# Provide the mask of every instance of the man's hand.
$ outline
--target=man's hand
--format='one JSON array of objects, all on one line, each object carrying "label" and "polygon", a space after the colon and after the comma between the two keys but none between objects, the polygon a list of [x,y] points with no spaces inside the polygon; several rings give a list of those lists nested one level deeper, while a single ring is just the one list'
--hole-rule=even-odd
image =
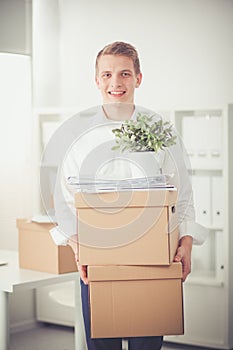
[{"label": "man's hand", "polygon": [[78,263],[77,262],[78,268],[78,270],[80,274],[80,278],[82,279],[83,283],[87,285],[88,283],[87,270],[87,266],[85,265],[81,265]]},{"label": "man's hand", "polygon": [[176,254],[174,258],[174,262],[181,262],[182,264],[183,275],[182,278],[183,282],[185,281],[188,275],[191,271],[191,256],[192,246],[193,240],[191,236],[184,236],[180,239],[179,244],[179,246],[177,250]]},{"label": "man's hand", "polygon": [[80,274],[80,277],[84,283],[84,284],[88,284],[87,271],[87,266],[79,264],[78,249],[78,235],[76,234],[72,236],[71,236],[68,241],[68,245],[72,248],[75,258],[75,260],[77,264],[78,270]]}]

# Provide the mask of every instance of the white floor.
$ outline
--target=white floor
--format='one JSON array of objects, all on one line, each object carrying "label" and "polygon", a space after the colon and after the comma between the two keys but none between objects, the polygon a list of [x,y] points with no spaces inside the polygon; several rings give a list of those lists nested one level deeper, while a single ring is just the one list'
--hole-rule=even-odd
[{"label": "white floor", "polygon": [[70,350],[74,350],[74,333],[73,328],[69,327],[58,326],[52,325],[45,325],[28,331],[15,333],[10,336],[10,350]]},{"label": "white floor", "polygon": [[[73,329],[69,327],[58,326],[45,324],[42,324],[40,327],[24,332],[15,333],[10,336],[10,350],[43,350],[47,349],[52,350],[74,350],[74,336]],[[192,347],[185,345],[178,345],[165,343],[162,348],[162,350],[207,350],[207,348]]]}]

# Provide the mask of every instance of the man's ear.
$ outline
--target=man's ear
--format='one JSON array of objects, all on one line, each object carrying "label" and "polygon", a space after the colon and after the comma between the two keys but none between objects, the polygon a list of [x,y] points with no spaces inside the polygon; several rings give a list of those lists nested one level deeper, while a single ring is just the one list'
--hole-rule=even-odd
[{"label": "man's ear", "polygon": [[142,79],[142,73],[139,73],[136,78],[136,86],[134,87],[138,88],[140,86]]},{"label": "man's ear", "polygon": [[95,76],[95,80],[98,90],[99,88],[99,79],[97,75]]}]

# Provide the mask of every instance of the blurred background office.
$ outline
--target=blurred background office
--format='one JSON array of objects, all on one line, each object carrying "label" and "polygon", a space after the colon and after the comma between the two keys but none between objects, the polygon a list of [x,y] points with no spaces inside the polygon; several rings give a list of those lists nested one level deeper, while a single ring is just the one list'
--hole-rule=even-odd
[{"label": "blurred background office", "polygon": [[[1,152],[0,249],[18,250],[18,234],[15,221],[17,217],[30,217],[41,212],[38,169],[41,152],[52,134],[62,121],[75,113],[100,103],[100,96],[94,82],[94,67],[96,54],[105,44],[118,40],[132,43],[139,51],[143,75],[143,82],[136,95],[136,103],[161,112],[179,126],[187,140],[194,140],[189,146],[191,155],[196,152],[195,140],[201,141],[209,131],[218,139],[218,131],[222,128],[220,133],[221,145],[214,143],[212,155],[213,161],[208,160],[209,166],[203,165],[202,155],[199,151],[200,163],[194,158],[198,175],[204,175],[204,182],[198,182],[198,188],[202,188],[207,194],[203,200],[209,211],[214,197],[212,187],[217,176],[221,187],[224,182],[224,195],[216,194],[216,202],[221,196],[222,206],[226,203],[226,213],[230,212],[228,197],[229,171],[232,167],[232,159],[222,156],[228,154],[231,145],[226,134],[228,119],[232,112],[230,105],[233,101],[233,2],[229,0],[119,0],[115,2],[107,0],[0,0],[0,144]],[[233,325],[233,312],[232,308],[233,292],[230,265],[232,258],[228,248],[231,247],[229,216],[224,216],[221,222],[213,223],[214,213],[209,219],[203,218],[205,225],[211,228],[212,236],[201,252],[207,257],[199,267],[197,258],[197,271],[205,270],[201,278],[194,280],[186,287],[195,291],[191,314],[200,302],[199,296],[203,295],[209,303],[205,313],[204,329],[198,328],[199,319],[192,318],[190,333],[180,342],[226,349],[233,341],[227,332],[229,324]],[[12,333],[37,327],[35,292],[27,291],[10,297],[10,325]],[[194,120],[204,121],[200,117],[212,119],[212,124],[192,124]],[[218,299],[224,303],[217,309]],[[211,125],[213,130],[200,126]]]}]

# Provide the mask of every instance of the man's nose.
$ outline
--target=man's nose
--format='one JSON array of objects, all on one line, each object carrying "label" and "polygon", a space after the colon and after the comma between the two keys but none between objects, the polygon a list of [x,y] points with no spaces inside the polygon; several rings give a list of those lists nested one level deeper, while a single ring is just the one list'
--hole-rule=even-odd
[{"label": "man's nose", "polygon": [[111,82],[111,86],[114,88],[120,87],[122,85],[121,80],[121,78],[117,76],[113,76]]}]

